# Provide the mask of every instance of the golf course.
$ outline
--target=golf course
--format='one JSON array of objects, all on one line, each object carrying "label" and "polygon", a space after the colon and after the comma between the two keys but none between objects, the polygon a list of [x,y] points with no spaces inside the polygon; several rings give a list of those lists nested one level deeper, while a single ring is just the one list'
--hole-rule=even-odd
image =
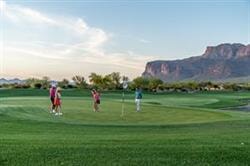
[{"label": "golf course", "polygon": [[246,105],[250,96],[249,92],[202,92],[189,94],[185,93],[143,93],[142,112],[135,112],[134,92],[125,92],[124,112],[122,116],[122,95],[120,91],[102,92],[100,112],[93,112],[91,95],[89,90],[62,90],[62,108],[63,116],[56,116],[49,112],[50,104],[47,90],[21,89],[0,90],[0,165],[68,165],[143,165],[233,165],[248,165],[250,161],[250,112],[233,110],[238,106]]}]

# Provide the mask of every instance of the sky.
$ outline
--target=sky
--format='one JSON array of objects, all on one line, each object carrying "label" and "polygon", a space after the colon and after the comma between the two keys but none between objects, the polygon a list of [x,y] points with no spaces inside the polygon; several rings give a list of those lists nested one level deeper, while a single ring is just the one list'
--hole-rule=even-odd
[{"label": "sky", "polygon": [[107,74],[113,72],[119,72],[123,75],[129,76],[131,79],[141,75],[145,68],[146,62],[156,60],[169,60],[180,59],[192,56],[202,55],[207,46],[214,46],[223,43],[235,43],[250,44],[250,0],[175,0],[158,0],[154,1],[148,0],[144,1],[140,0],[129,1],[129,0],[116,1],[108,0],[35,0],[0,0],[0,77],[11,78],[23,78],[48,76],[53,79],[71,78],[75,75],[83,75],[86,79],[91,72],[95,72],[99,74]]}]

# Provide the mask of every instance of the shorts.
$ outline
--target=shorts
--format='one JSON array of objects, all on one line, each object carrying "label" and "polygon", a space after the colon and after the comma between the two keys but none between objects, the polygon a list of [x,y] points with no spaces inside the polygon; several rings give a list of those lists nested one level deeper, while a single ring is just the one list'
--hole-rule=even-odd
[{"label": "shorts", "polygon": [[100,100],[96,100],[96,104],[100,104]]},{"label": "shorts", "polygon": [[54,104],[54,99],[55,101],[54,97],[51,97],[50,99],[53,106]]}]

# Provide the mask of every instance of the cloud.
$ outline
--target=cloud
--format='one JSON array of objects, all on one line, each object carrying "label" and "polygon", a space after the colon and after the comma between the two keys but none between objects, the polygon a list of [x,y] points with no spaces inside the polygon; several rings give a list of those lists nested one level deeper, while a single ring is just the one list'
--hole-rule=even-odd
[{"label": "cloud", "polygon": [[145,44],[150,43],[151,43],[151,41],[144,39],[139,39],[139,42],[143,43],[147,43]]},{"label": "cloud", "polygon": [[22,23],[20,22],[27,22],[42,23],[55,24],[55,21],[51,19],[45,15],[37,11],[33,10],[29,8],[23,7],[16,5],[7,5],[5,1],[1,0],[0,1],[0,9],[2,16],[6,17],[10,21]]},{"label": "cloud", "polygon": [[[47,59],[48,61],[55,60],[62,61],[62,63],[76,63],[81,62],[82,64],[89,63],[93,64],[92,67],[96,64],[96,68],[88,69],[97,72],[96,69],[97,69],[103,72],[105,68],[113,66],[117,69],[124,71],[128,69],[129,71],[134,70],[138,73],[143,69],[146,61],[154,59],[152,56],[139,55],[131,51],[119,51],[111,52],[106,49],[110,40],[112,40],[112,35],[101,28],[90,26],[86,21],[81,18],[75,18],[55,15],[51,16],[30,8],[25,7],[18,5],[11,5],[2,0],[0,0],[0,8],[4,21],[11,26],[16,28],[15,33],[15,37],[13,37],[11,33],[6,35],[11,37],[4,40],[5,50],[5,54],[12,58],[19,56],[29,57],[26,61],[28,64],[29,59],[40,58]],[[140,42],[148,43],[150,42],[141,38]],[[46,64],[44,64],[44,65],[46,69]],[[62,65],[57,67],[63,67]]]},{"label": "cloud", "polygon": [[37,11],[33,10],[29,8],[26,8],[17,6],[12,8],[13,11],[16,12],[16,19],[19,16],[23,17],[23,19],[27,19],[28,21],[40,23],[52,24],[56,24],[56,21]]},{"label": "cloud", "polygon": [[25,24],[22,26],[32,27],[37,28],[37,24],[42,24],[45,26],[49,26],[49,28],[63,29],[65,31],[69,31],[66,33],[72,33],[71,36],[75,35],[83,41],[85,41],[85,46],[90,48],[93,49],[100,46],[106,42],[109,38],[107,33],[103,30],[99,28],[89,26],[83,19],[79,18],[74,18],[50,17],[38,11],[25,7],[17,5],[10,5],[6,4],[6,2],[2,0],[0,0],[0,8],[2,15],[10,21],[21,24]]},{"label": "cloud", "polygon": [[0,0],[0,11],[2,12],[6,6],[6,3],[2,0]]}]

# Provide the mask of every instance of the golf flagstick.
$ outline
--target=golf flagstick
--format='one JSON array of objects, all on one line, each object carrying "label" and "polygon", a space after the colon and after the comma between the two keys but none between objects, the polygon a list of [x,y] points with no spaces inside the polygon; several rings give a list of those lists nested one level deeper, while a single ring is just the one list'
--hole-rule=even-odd
[{"label": "golf flagstick", "polygon": [[122,112],[121,117],[125,116],[124,115],[124,100],[125,96],[124,91],[123,89],[122,100]]},{"label": "golf flagstick", "polygon": [[127,89],[128,85],[127,81],[123,81],[123,87],[122,100],[122,110],[121,117],[125,116],[124,115],[125,107],[124,102],[125,104],[125,90]]}]

